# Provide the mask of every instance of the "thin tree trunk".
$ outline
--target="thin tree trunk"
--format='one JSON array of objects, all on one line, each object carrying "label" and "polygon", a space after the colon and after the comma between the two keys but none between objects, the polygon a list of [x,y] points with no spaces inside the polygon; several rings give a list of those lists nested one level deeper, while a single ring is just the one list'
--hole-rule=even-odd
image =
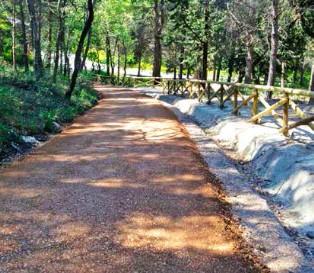
[{"label": "thin tree trunk", "polygon": [[41,54],[41,42],[40,27],[39,20],[36,14],[36,10],[34,2],[34,0],[27,0],[28,4],[29,14],[30,16],[32,33],[34,49],[34,69],[35,75],[37,80],[39,80],[43,74],[43,66]]},{"label": "thin tree trunk", "polygon": [[275,81],[276,67],[277,56],[278,46],[278,6],[279,0],[272,0],[272,9],[271,14],[272,22],[271,42],[271,50],[270,54],[269,67],[268,80],[267,85],[272,86],[273,86]]},{"label": "thin tree trunk", "polygon": [[48,0],[48,37],[47,54],[47,67],[49,71],[50,71],[52,59],[52,20],[53,14],[51,8],[52,10],[51,4],[51,0]]},{"label": "thin tree trunk", "polygon": [[228,77],[227,81],[230,82],[232,81],[232,76],[234,68],[234,51],[233,49],[231,56],[229,57],[228,64]]},{"label": "thin tree trunk", "polygon": [[295,64],[293,68],[293,83],[295,84],[297,82],[299,67],[300,69],[300,59],[297,59],[295,62]]},{"label": "thin tree trunk", "polygon": [[85,49],[83,56],[83,60],[82,63],[81,68],[82,70],[84,66],[85,68],[86,62],[86,61],[88,54],[90,46],[91,41],[92,29],[90,29],[88,33],[87,41]]},{"label": "thin tree trunk", "polygon": [[58,70],[60,55],[61,44],[62,36],[62,13],[61,9],[63,8],[62,5],[63,1],[62,0],[58,0],[58,6],[57,10],[58,14],[58,18],[59,28],[57,36],[55,54],[54,66],[53,77],[53,82],[56,82]]},{"label": "thin tree trunk", "polygon": [[78,45],[75,56],[74,66],[74,70],[72,75],[70,84],[69,88],[66,93],[66,97],[70,99],[74,90],[79,72],[81,67],[81,56],[84,45],[84,42],[87,35],[92,25],[94,18],[94,7],[93,0],[88,0],[88,15],[83,28]]},{"label": "thin tree trunk", "polygon": [[183,65],[184,59],[184,46],[182,45],[181,44],[180,49],[179,65],[179,79],[183,79],[183,73],[184,63]]},{"label": "thin tree trunk", "polygon": [[154,0],[154,13],[155,18],[154,35],[154,51],[153,72],[153,77],[160,77],[161,75],[162,54],[162,47],[161,43],[162,33],[164,22],[164,10],[163,12],[164,6],[164,0]]},{"label": "thin tree trunk", "polygon": [[205,35],[203,43],[203,48],[202,67],[202,72],[201,79],[203,80],[207,80],[208,64],[208,55],[209,41],[208,43],[209,35],[209,0],[205,0],[204,3],[204,11],[205,9],[204,16],[204,31]]},{"label": "thin tree trunk", "polygon": [[120,46],[118,45],[117,53],[118,57],[118,69],[117,67],[118,71],[118,76],[117,74],[118,78],[118,83],[120,80]]},{"label": "thin tree trunk", "polygon": [[99,48],[98,47],[96,51],[97,57],[97,73],[99,74],[101,71],[100,56],[99,52]]},{"label": "thin tree trunk", "polygon": [[[273,86],[275,82],[276,70],[276,66],[278,47],[278,10],[279,0],[272,0],[272,7],[271,16],[272,20],[271,45],[271,50],[269,64],[268,82],[267,83],[268,86]],[[270,100],[272,96],[272,92],[268,92],[268,97]]]},{"label": "thin tree trunk", "polygon": [[138,69],[137,76],[140,77],[141,73],[141,69],[142,55],[142,51],[140,51],[138,63]]},{"label": "thin tree trunk", "polygon": [[311,70],[311,75],[309,89],[310,91],[314,91],[314,65],[313,63]]},{"label": "thin tree trunk", "polygon": [[218,61],[218,66],[217,71],[216,80],[218,83],[220,79],[221,67],[221,60],[222,62],[221,56]]},{"label": "thin tree trunk", "polygon": [[28,72],[29,70],[28,51],[28,44],[26,30],[25,20],[25,16],[23,2],[25,0],[20,0],[19,3],[19,7],[21,23],[22,37],[21,42],[22,40],[23,52],[22,58],[23,60],[24,68],[25,72]]},{"label": "thin tree trunk", "polygon": [[114,76],[115,64],[115,60],[114,60],[116,53],[118,42],[118,41],[116,38],[114,48],[112,53],[111,54],[111,75]]},{"label": "thin tree trunk", "polygon": [[106,71],[108,76],[110,76],[110,71],[111,55],[110,38],[108,32],[106,35]]},{"label": "thin tree trunk", "polygon": [[127,49],[124,45],[124,74],[123,78],[125,79],[126,78],[127,70],[127,52],[128,54]]},{"label": "thin tree trunk", "polygon": [[303,86],[304,84],[304,74],[305,68],[304,55],[302,58],[300,69],[300,85]]},{"label": "thin tree trunk", "polygon": [[[67,37],[67,41],[64,46],[64,70],[63,72],[64,76],[65,76],[69,75],[70,63],[68,54],[69,50],[69,37]],[[65,36],[69,36],[69,32],[67,29],[65,32]]]},{"label": "thin tree trunk", "polygon": [[187,75],[186,76],[188,80],[190,78],[191,70],[191,69],[188,65],[187,70]]},{"label": "thin tree trunk", "polygon": [[215,81],[216,79],[216,63],[214,58],[213,69],[212,81]]},{"label": "thin tree trunk", "polygon": [[239,83],[242,83],[243,79],[245,76],[245,70],[241,67],[239,67],[238,80]]},{"label": "thin tree trunk", "polygon": [[253,47],[251,44],[247,46],[247,54],[246,61],[245,78],[245,83],[250,83],[252,82],[253,70]]},{"label": "thin tree trunk", "polygon": [[17,68],[16,63],[16,5],[15,0],[13,0],[13,14],[12,31],[12,63],[13,69],[16,73]]},{"label": "thin tree trunk", "polygon": [[[312,64],[311,73],[310,83],[309,88],[310,91],[314,91],[314,64]],[[311,98],[309,102],[310,104],[314,104],[314,98]]]},{"label": "thin tree trunk", "polygon": [[282,62],[281,65],[281,87],[284,88],[285,84],[285,66],[286,66],[285,62]]}]

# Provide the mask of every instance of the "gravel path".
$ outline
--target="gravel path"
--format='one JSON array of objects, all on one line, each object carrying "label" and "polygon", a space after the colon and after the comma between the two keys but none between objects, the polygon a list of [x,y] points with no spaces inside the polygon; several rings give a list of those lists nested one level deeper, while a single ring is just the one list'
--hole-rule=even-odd
[{"label": "gravel path", "polygon": [[251,260],[245,259],[239,248],[242,244],[236,228],[228,216],[228,207],[224,204],[220,188],[211,178],[193,142],[171,112],[152,99],[129,90],[95,86],[105,96],[96,107],[80,118],[62,133],[24,159],[0,171],[0,272],[68,272],[153,273],[157,272],[190,273],[229,273],[262,272]]}]

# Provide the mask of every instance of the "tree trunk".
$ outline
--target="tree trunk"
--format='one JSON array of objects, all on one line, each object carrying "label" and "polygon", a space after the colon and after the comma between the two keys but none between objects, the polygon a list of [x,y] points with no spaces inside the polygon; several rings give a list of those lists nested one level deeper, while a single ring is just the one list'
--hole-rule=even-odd
[{"label": "tree trunk", "polygon": [[141,50],[139,54],[138,65],[138,69],[137,76],[140,77],[141,73],[141,68],[142,56],[142,52]]},{"label": "tree trunk", "polygon": [[117,38],[115,41],[115,43],[114,47],[113,52],[111,52],[111,76],[115,77],[114,76],[115,64],[115,60],[114,60],[116,53],[118,42]]},{"label": "tree trunk", "polygon": [[304,84],[304,76],[305,66],[304,57],[302,57],[302,59],[300,69],[300,85],[303,86]]},{"label": "tree trunk", "polygon": [[177,68],[175,65],[174,70],[173,79],[176,80],[177,76]]},{"label": "tree trunk", "polygon": [[63,8],[62,4],[63,2],[62,0],[58,0],[58,9],[57,7],[58,18],[59,28],[56,41],[55,57],[54,64],[53,78],[53,82],[56,82],[58,70],[60,55],[62,54],[60,54],[62,35],[62,30],[63,26],[62,19],[62,13],[61,9]]},{"label": "tree trunk", "polygon": [[251,44],[247,46],[247,54],[246,61],[245,78],[245,83],[250,83],[252,82],[253,66],[253,47]]},{"label": "tree trunk", "polygon": [[127,70],[127,56],[128,52],[126,47],[124,45],[124,73],[123,78],[125,79],[126,78]]},{"label": "tree trunk", "polygon": [[22,40],[23,52],[22,58],[23,60],[24,68],[25,72],[28,72],[29,70],[28,51],[28,44],[26,30],[25,20],[25,16],[23,2],[25,0],[20,0],[19,3],[20,18],[21,22],[22,37],[21,42]]},{"label": "tree trunk", "polygon": [[180,50],[179,65],[179,79],[183,79],[183,72],[184,64],[183,66],[184,58],[184,48],[181,44]]},{"label": "tree trunk", "polygon": [[187,71],[186,78],[189,79],[190,79],[191,70],[190,66],[187,67]]},{"label": "tree trunk", "polygon": [[107,31],[106,38],[106,71],[108,76],[110,76],[110,71],[111,55],[110,38],[108,33]]},{"label": "tree trunk", "polygon": [[51,0],[48,0],[48,35],[47,55],[47,67],[49,71],[50,71],[52,59],[52,20],[53,14],[51,8]]},{"label": "tree trunk", "polygon": [[152,76],[155,77],[160,77],[161,75],[162,54],[162,47],[161,43],[162,33],[164,22],[164,0],[154,0],[154,13],[155,19],[154,34],[154,55],[153,68],[153,72]]},{"label": "tree trunk", "polygon": [[40,27],[39,20],[36,13],[36,9],[35,7],[34,0],[27,0],[31,24],[32,34],[34,49],[34,70],[36,79],[39,80],[43,74],[43,66],[41,54],[41,40]]},{"label": "tree trunk", "polygon": [[[275,82],[276,69],[276,65],[278,48],[278,10],[279,0],[272,0],[271,23],[272,23],[271,42],[271,50],[269,64],[268,82],[267,83],[268,86],[273,86]],[[272,92],[268,92],[268,97],[270,100],[272,96]]]},{"label": "tree trunk", "polygon": [[278,48],[278,10],[279,0],[272,0],[272,7],[271,16],[272,20],[271,45],[271,50],[270,54],[269,67],[268,80],[267,85],[272,86],[273,86],[275,81],[276,67],[277,56]]},{"label": "tree trunk", "polygon": [[[67,42],[66,44],[65,42],[64,51],[64,69],[63,73],[65,77],[66,76],[70,74],[70,63],[68,54],[69,50],[69,39],[67,38]],[[68,37],[69,36],[68,31],[67,29],[66,34],[67,32],[67,37]]]},{"label": "tree trunk", "polygon": [[84,66],[85,68],[86,62],[86,61],[88,54],[90,46],[91,41],[92,29],[90,29],[88,33],[87,41],[85,49],[83,56],[83,60],[82,63],[81,68],[82,70]]},{"label": "tree trunk", "polygon": [[[309,88],[310,91],[314,91],[314,64],[312,64],[311,73],[310,83]],[[310,104],[314,104],[314,98],[311,98],[309,102]]]},{"label": "tree trunk", "polygon": [[12,63],[13,69],[16,73],[17,68],[16,63],[16,5],[15,0],[13,0],[13,14],[12,31]]},{"label": "tree trunk", "polygon": [[96,53],[97,51],[97,68],[98,66],[97,71],[99,75],[101,72],[101,68],[100,59],[99,50],[98,47]]},{"label": "tree trunk", "polygon": [[66,93],[66,97],[70,99],[74,90],[79,72],[81,67],[81,56],[84,45],[84,42],[87,35],[92,25],[94,18],[94,7],[93,0],[88,0],[88,15],[83,28],[78,45],[75,56],[74,66],[74,70],[72,75],[70,84],[69,88]]},{"label": "tree trunk", "polygon": [[234,68],[234,50],[229,58],[228,63],[228,76],[227,81],[230,82],[232,81],[232,76]]},{"label": "tree trunk", "polygon": [[120,65],[121,67],[120,62],[120,56],[121,58],[120,53],[120,46],[118,45],[117,53],[118,57],[118,68],[117,66],[118,72],[118,76],[117,74],[118,78],[118,83],[120,80]]},{"label": "tree trunk", "polygon": [[285,62],[282,62],[281,65],[281,87],[284,88],[285,84],[285,65],[286,67]]},{"label": "tree trunk", "polygon": [[216,79],[217,82],[219,82],[220,78],[221,66],[222,58],[220,57],[218,61],[219,62],[218,65]]},{"label": "tree trunk", "polygon": [[241,66],[239,69],[238,78],[238,82],[241,83],[243,82],[243,78],[245,77],[245,71]]},{"label": "tree trunk", "polygon": [[203,80],[207,80],[208,64],[208,55],[209,41],[208,43],[209,35],[209,12],[209,0],[205,0],[204,3],[204,11],[205,9],[204,16],[204,31],[205,35],[203,43],[202,66],[202,72],[201,79]]}]

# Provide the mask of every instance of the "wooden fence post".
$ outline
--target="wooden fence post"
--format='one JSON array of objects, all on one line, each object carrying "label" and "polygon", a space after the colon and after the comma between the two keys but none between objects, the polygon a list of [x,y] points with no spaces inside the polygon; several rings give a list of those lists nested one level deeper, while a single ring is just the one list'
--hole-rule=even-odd
[{"label": "wooden fence post", "polygon": [[238,87],[233,87],[235,88],[234,91],[234,100],[233,104],[234,114],[237,115],[238,115],[238,110],[236,110],[238,107],[238,91],[239,93]]},{"label": "wooden fence post", "polygon": [[224,89],[223,84],[221,84],[220,89],[220,107],[221,109],[224,108]]},{"label": "wooden fence post", "polygon": [[282,129],[284,136],[288,136],[289,130],[289,96],[286,92],[285,94],[286,99],[287,97],[287,101],[283,106],[283,123],[282,127],[283,127]]},{"label": "wooden fence post", "polygon": [[[254,90],[254,93],[255,95],[253,99],[252,112],[252,116],[254,116],[258,114],[258,102],[259,102],[258,98],[259,94],[258,95],[258,90]],[[259,120],[255,120],[254,123],[259,123]]]}]

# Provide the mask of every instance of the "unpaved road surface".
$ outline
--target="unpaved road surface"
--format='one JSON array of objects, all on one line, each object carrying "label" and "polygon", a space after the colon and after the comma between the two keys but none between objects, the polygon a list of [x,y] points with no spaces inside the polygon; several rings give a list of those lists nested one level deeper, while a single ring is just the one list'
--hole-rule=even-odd
[{"label": "unpaved road surface", "polygon": [[221,198],[219,185],[213,182],[193,142],[171,112],[152,99],[128,90],[99,86],[95,86],[105,96],[96,107],[78,119],[61,134],[25,158],[0,171],[0,272],[64,272],[153,273],[161,272],[184,273],[231,273],[260,272],[251,261],[244,259],[238,248],[240,240],[228,218],[228,210]]}]

